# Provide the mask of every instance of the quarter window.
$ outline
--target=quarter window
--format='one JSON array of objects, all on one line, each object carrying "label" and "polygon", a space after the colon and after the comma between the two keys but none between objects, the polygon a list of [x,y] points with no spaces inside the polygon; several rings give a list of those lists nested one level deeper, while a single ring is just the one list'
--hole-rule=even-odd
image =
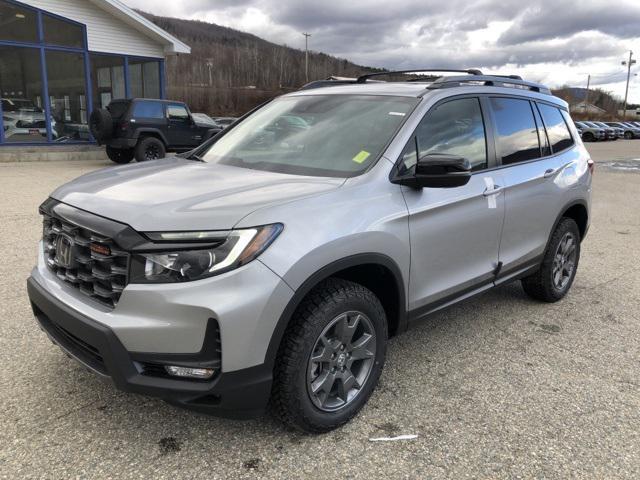
[{"label": "quarter window", "polygon": [[136,118],[161,119],[165,116],[164,115],[163,104],[159,102],[137,101],[134,106],[133,115]]},{"label": "quarter window", "polygon": [[544,121],[553,152],[559,152],[573,145],[573,141],[570,132],[560,111],[558,108],[544,104],[537,104]]},{"label": "quarter window", "polygon": [[[447,154],[465,157],[470,161],[473,170],[479,170],[487,167],[486,138],[481,109],[478,98],[463,98],[440,104],[428,112],[419,125],[416,131],[416,135],[408,144],[403,155],[404,167],[408,169],[414,166],[418,158],[432,153]],[[416,149],[420,153],[416,156]]]},{"label": "quarter window", "polygon": [[510,98],[495,97],[490,100],[496,125],[498,150],[503,165],[516,163],[538,158],[540,157],[540,148],[537,130],[529,100]]}]

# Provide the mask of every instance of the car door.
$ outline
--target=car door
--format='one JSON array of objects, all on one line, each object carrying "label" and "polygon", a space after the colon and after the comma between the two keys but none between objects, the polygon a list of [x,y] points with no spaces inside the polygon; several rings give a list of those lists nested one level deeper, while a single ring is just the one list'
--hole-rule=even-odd
[{"label": "car door", "polygon": [[405,149],[400,160],[400,168],[412,168],[417,159],[429,153],[440,153],[462,156],[470,160],[474,173],[466,186],[452,188],[403,189],[408,209],[411,250],[411,262],[409,288],[409,308],[414,319],[464,294],[490,285],[497,267],[499,244],[505,206],[501,189],[502,181],[499,172],[486,171],[493,164],[495,155],[492,142],[487,142],[488,135],[480,99],[472,95],[449,99],[437,104],[425,115]]},{"label": "car door", "polygon": [[496,149],[504,180],[506,211],[499,256],[502,267],[501,273],[503,281],[537,264],[543,254],[553,226],[563,206],[563,195],[561,182],[556,181],[566,167],[570,167],[573,157],[570,147],[574,142],[567,124],[567,120],[556,106],[531,101],[525,98],[501,97],[490,97],[490,103],[496,136]]},{"label": "car door", "polygon": [[199,145],[203,139],[203,135],[199,128],[196,127],[187,108],[182,104],[168,104],[166,108],[168,123],[168,127],[167,134],[170,145],[174,147],[191,147]]}]

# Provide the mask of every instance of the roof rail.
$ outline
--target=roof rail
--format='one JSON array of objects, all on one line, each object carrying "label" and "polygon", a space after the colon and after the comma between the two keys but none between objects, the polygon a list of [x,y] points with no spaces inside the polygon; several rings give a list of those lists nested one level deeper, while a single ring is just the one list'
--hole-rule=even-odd
[{"label": "roof rail", "polygon": [[431,73],[436,72],[459,73],[466,73],[470,75],[482,75],[482,71],[475,69],[417,69],[415,70],[391,71],[379,72],[371,73],[362,75],[358,77],[355,83],[366,83],[366,81],[372,77],[386,75],[402,74],[413,73]]},{"label": "roof rail", "polygon": [[541,84],[522,80],[519,76],[513,75],[506,76],[500,75],[479,75],[474,77],[460,76],[453,76],[441,77],[429,85],[426,89],[436,89],[463,86],[466,84],[481,84],[485,86],[489,86],[519,88],[550,95],[552,94],[549,88]]}]

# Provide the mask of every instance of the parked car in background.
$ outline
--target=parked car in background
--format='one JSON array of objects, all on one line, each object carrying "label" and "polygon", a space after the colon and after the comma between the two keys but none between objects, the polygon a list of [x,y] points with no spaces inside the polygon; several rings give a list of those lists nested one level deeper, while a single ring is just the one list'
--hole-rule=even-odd
[{"label": "parked car in background", "polygon": [[604,129],[600,127],[592,126],[588,125],[586,122],[578,121],[579,122],[574,122],[576,127],[581,129],[582,133],[582,139],[589,142],[592,141],[597,141],[606,140],[606,134]]},{"label": "parked car in background", "polygon": [[634,138],[640,138],[640,127],[639,127],[632,122],[621,122],[622,124],[623,125],[628,127],[633,130],[634,134]]},{"label": "parked car in background", "polygon": [[609,126],[606,123],[598,121],[593,121],[589,123],[591,123],[596,125],[597,126],[606,130],[613,130],[615,136],[614,140],[620,138],[624,138],[624,131],[622,128]]},{"label": "parked car in background", "polygon": [[640,121],[631,121],[626,123],[629,123],[634,126],[638,128],[640,128]]},{"label": "parked car in background", "polygon": [[623,134],[625,139],[629,139],[640,138],[640,128],[621,122],[604,122],[607,126],[620,128],[623,130],[624,134]]},{"label": "parked car in background", "polygon": [[33,137],[46,137],[47,133],[44,110],[27,99],[19,98],[1,98],[4,133],[5,138],[11,141],[29,142],[34,141],[39,141],[39,139]]},{"label": "parked car in background", "polygon": [[237,117],[215,117],[214,120],[215,121],[217,125],[221,126],[222,128],[226,128],[237,120]]},{"label": "parked car in background", "polygon": [[192,117],[196,123],[204,126],[208,126],[212,128],[217,128],[221,130],[220,126],[216,122],[213,118],[208,115],[204,113],[200,113],[192,112]]},{"label": "parked car in background", "polygon": [[605,140],[618,140],[618,134],[615,128],[608,126],[604,123],[593,121],[584,121],[584,123],[595,128],[602,128],[605,132]]},{"label": "parked car in background", "polygon": [[98,143],[106,145],[106,152],[109,158],[116,163],[122,164],[130,162],[134,157],[138,162],[163,158],[167,152],[180,152],[190,150],[221,131],[220,127],[212,124],[201,116],[194,117],[186,104],[178,101],[146,99],[115,99],[104,109],[97,109],[92,112],[89,123],[91,132]]}]

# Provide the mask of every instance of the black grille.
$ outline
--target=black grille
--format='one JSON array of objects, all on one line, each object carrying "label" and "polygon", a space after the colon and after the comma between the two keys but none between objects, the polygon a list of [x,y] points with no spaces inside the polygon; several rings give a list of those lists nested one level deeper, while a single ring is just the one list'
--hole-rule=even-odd
[{"label": "black grille", "polygon": [[[47,265],[57,276],[61,280],[75,287],[82,293],[111,308],[115,307],[128,280],[128,268],[129,254],[118,247],[112,239],[52,216],[44,215],[43,226],[43,237],[45,258]],[[65,248],[71,248],[62,255],[58,250],[61,243],[61,237],[64,237]]]}]

